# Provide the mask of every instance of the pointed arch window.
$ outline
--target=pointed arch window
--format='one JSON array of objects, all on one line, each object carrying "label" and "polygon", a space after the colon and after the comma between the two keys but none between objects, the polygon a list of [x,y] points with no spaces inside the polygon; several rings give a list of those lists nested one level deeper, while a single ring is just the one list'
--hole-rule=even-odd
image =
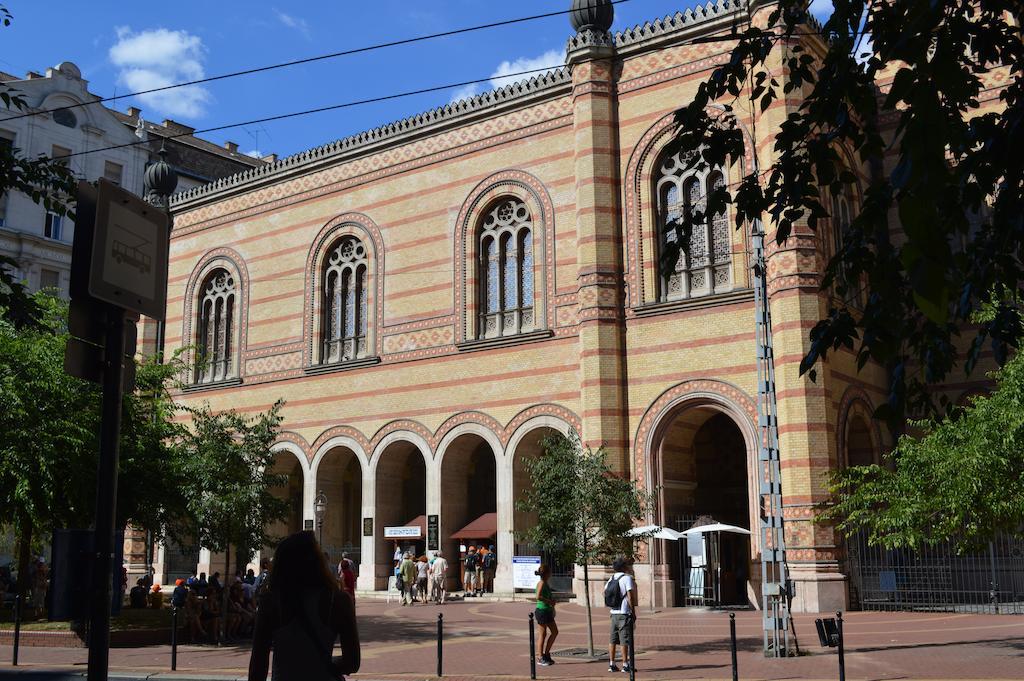
[{"label": "pointed arch window", "polygon": [[234,351],[236,303],[238,297],[235,276],[226,270],[219,268],[209,274],[202,285],[197,330],[197,347],[196,382],[201,384],[221,381],[233,378],[237,375],[237,368],[233,359]]},{"label": "pointed arch window", "polygon": [[[853,199],[845,192],[831,194],[831,240],[829,257],[835,257],[842,252],[845,237],[852,223]],[[851,274],[843,259],[838,261],[836,273],[835,284],[837,288],[842,287],[844,291],[841,296],[846,303],[852,305],[863,308],[867,301],[863,284],[859,281],[851,281]],[[837,297],[841,293],[836,291]]]},{"label": "pointed arch window", "polygon": [[367,311],[368,259],[365,245],[355,236],[345,236],[338,240],[330,250],[324,264],[323,281],[323,305],[321,362],[326,364],[342,362],[367,357]]},{"label": "pointed arch window", "polygon": [[663,302],[726,292],[732,289],[731,237],[726,210],[705,214],[708,195],[725,184],[724,175],[718,168],[707,171],[689,169],[681,151],[667,154],[658,169],[656,185],[659,243],[661,247],[674,246],[682,234],[673,227],[685,217],[700,217],[700,221],[693,224],[685,248],[681,246],[674,266],[670,272],[662,274],[660,296]]},{"label": "pointed arch window", "polygon": [[534,273],[533,228],[529,208],[516,198],[506,198],[497,203],[485,216],[478,231],[480,280],[478,337],[489,338],[514,335],[533,331],[535,327],[534,302]]}]

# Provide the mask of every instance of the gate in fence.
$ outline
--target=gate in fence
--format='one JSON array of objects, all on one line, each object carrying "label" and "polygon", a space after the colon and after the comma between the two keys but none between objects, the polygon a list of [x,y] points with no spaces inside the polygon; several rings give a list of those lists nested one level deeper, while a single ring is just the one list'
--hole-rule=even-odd
[{"label": "gate in fence", "polygon": [[850,594],[851,608],[876,611],[930,611],[1001,614],[1024,614],[1024,534],[1000,534],[981,552],[958,554],[954,543],[946,542],[914,550],[904,549],[889,550],[875,546],[868,546],[865,534],[858,534],[847,539],[848,557],[850,568]]}]

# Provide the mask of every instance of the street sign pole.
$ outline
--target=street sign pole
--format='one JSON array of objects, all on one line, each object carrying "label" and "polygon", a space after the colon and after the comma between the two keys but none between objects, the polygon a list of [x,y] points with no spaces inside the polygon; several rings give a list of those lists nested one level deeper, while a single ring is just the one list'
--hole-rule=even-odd
[{"label": "street sign pole", "polygon": [[122,400],[122,366],[124,350],[124,310],[108,305],[106,315],[105,353],[103,365],[103,394],[99,465],[98,469],[94,542],[94,554],[87,681],[107,681],[109,653],[109,623],[111,604],[113,540],[118,476],[119,440]]}]

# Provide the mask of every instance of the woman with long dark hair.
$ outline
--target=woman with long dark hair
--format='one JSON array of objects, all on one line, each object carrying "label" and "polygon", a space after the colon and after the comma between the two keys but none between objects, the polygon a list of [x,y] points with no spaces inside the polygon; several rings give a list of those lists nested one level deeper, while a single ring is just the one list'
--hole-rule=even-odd
[{"label": "woman with long dark hair", "polygon": [[[260,601],[257,613],[249,671],[249,681],[267,681],[270,652],[273,648],[273,681],[334,681],[346,674],[355,673],[360,668],[360,647],[352,597],[340,589],[312,532],[299,532],[283,540],[277,547],[269,578],[269,587]],[[332,658],[335,641],[340,637],[342,656]]]}]

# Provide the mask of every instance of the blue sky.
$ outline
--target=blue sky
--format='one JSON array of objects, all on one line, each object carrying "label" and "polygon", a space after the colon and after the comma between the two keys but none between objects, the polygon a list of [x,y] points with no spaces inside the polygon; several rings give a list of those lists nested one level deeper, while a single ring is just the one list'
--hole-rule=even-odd
[{"label": "blue sky", "polygon": [[[417,0],[347,0],[294,2],[254,0],[248,2],[179,0],[173,3],[48,0],[4,0],[15,19],[10,27],[0,30],[0,69],[19,76],[69,60],[78,64],[94,93],[104,96],[387,41],[567,8],[570,0],[522,0],[516,3],[498,3],[491,0],[441,0],[430,4]],[[487,77],[559,63],[571,30],[566,15],[526,23],[216,82],[201,87],[121,100],[113,105],[123,110],[130,104],[141,107],[146,120],[173,119],[202,128],[420,88]],[[204,135],[214,141],[235,140],[243,150],[287,155],[444,104],[466,92],[452,90]],[[615,31],[695,5],[691,0],[631,0],[616,6]]]}]

